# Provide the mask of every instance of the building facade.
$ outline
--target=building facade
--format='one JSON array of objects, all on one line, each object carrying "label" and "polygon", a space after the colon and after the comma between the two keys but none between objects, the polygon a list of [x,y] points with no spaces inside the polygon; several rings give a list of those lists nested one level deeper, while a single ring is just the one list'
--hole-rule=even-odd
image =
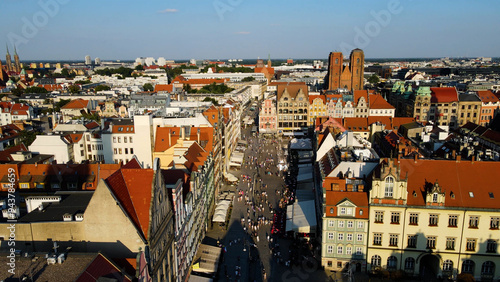
[{"label": "building facade", "polygon": [[335,90],[341,88],[346,89],[350,91],[355,90],[362,90],[364,85],[364,52],[360,49],[356,49],[351,52],[349,62],[345,64],[342,52],[331,52],[329,56],[329,62],[327,78],[328,84],[328,90]]}]

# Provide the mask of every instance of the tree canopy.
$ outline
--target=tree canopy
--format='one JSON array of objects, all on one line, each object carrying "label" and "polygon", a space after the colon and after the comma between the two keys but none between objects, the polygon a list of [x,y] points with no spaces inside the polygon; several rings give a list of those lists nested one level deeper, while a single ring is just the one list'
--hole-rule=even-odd
[{"label": "tree canopy", "polygon": [[146,91],[153,91],[154,89],[153,85],[150,83],[145,83],[143,86],[143,90]]},{"label": "tree canopy", "polygon": [[116,69],[104,68],[106,69],[95,70],[95,73],[99,75],[108,76],[110,76],[114,74],[118,74],[122,76],[123,77],[132,77],[132,72],[135,70],[128,68],[124,67],[120,67]]},{"label": "tree canopy", "polygon": [[97,92],[100,91],[104,91],[111,90],[111,87],[107,85],[99,85],[95,87],[95,91]]},{"label": "tree canopy", "polygon": [[41,87],[33,86],[35,87],[27,87],[24,91],[24,93],[48,93],[48,92],[45,88]]},{"label": "tree canopy", "polygon": [[378,76],[375,74],[372,75],[367,79],[369,83],[374,84],[378,83],[380,81]]}]

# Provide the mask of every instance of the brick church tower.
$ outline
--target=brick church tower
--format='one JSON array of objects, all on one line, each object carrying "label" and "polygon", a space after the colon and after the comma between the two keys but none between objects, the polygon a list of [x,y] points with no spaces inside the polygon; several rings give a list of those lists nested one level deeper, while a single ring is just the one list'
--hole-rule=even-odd
[{"label": "brick church tower", "polygon": [[340,88],[344,88],[350,91],[357,90],[362,90],[364,85],[364,52],[360,49],[356,49],[351,52],[350,56],[349,65],[344,65],[344,60],[342,52],[331,52],[329,56],[329,63],[327,79],[328,90],[335,90]]},{"label": "brick church tower", "polygon": [[356,90],[361,90],[363,89],[364,81],[364,52],[360,49],[356,49],[351,52],[350,57],[350,66],[352,78],[351,86],[353,91]]},{"label": "brick church tower", "polygon": [[341,88],[340,83],[340,77],[342,72],[343,64],[343,56],[341,52],[331,52],[329,56],[328,80],[328,90],[332,90],[336,89]]}]

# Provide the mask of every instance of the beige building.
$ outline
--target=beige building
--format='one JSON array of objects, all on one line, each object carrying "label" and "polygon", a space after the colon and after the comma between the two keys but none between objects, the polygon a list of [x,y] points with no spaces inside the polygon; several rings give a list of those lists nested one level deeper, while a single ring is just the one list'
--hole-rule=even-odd
[{"label": "beige building", "polygon": [[297,131],[307,128],[308,124],[308,118],[309,98],[307,85],[304,82],[303,84],[277,85],[277,102],[278,128],[277,126],[278,133],[283,133]]},{"label": "beige building", "polygon": [[469,273],[477,279],[490,281],[500,278],[500,271],[496,267],[500,262],[498,251],[500,213],[497,180],[492,176],[500,170],[500,162],[485,162],[463,161],[459,159],[451,161],[447,160],[391,159],[383,162],[373,178],[370,200],[369,232],[367,262],[368,270],[375,271],[382,269],[390,271],[403,270],[408,276],[447,277],[456,279],[459,273]]},{"label": "beige building", "polygon": [[474,93],[472,94],[459,94],[458,120],[459,126],[464,126],[467,122],[471,122],[476,124],[480,124],[481,111],[482,105],[481,99]]}]

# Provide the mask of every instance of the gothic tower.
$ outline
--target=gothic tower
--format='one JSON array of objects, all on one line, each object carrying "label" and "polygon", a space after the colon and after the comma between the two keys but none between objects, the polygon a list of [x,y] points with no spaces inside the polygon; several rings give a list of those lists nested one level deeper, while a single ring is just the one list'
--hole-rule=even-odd
[{"label": "gothic tower", "polygon": [[342,72],[343,60],[343,56],[341,52],[331,52],[329,56],[328,78],[328,90],[334,90],[340,88],[341,88],[340,83],[340,77]]},{"label": "gothic tower", "polygon": [[6,59],[6,71],[8,72],[13,71],[11,57],[9,53],[8,46],[6,45],[7,50]]},{"label": "gothic tower", "polygon": [[17,50],[15,46],[14,45],[15,49],[15,53],[14,56],[15,66],[14,64],[15,71],[16,73],[20,73],[21,69],[21,67],[19,57],[17,53]]},{"label": "gothic tower", "polygon": [[351,86],[353,91],[356,90],[362,90],[364,85],[364,52],[360,49],[356,49],[351,52],[350,57],[350,67],[352,78]]},{"label": "gothic tower", "polygon": [[270,54],[268,54],[268,56],[267,67],[270,68],[272,67],[272,63],[270,58]]}]

